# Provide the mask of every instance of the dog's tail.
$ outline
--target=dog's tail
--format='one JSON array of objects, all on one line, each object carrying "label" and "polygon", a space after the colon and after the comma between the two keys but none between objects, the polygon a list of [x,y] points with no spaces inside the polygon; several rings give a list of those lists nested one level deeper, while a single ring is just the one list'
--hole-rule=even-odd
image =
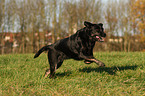
[{"label": "dog's tail", "polygon": [[34,58],[36,58],[44,51],[46,51],[50,49],[50,45],[48,45],[43,47],[35,54]]}]

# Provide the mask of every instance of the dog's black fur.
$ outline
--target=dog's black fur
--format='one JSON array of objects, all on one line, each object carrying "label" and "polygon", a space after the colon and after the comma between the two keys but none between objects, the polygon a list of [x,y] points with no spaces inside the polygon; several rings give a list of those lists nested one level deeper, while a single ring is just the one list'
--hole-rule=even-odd
[{"label": "dog's black fur", "polygon": [[98,60],[94,57],[93,56],[93,48],[95,44],[96,41],[103,41],[103,37],[106,37],[106,33],[104,33],[103,24],[101,23],[97,24],[93,24],[89,22],[85,21],[84,23],[85,27],[79,30],[74,34],[67,38],[62,39],[54,43],[55,44],[45,46],[42,48],[35,54],[34,58],[38,57],[43,51],[48,51],[48,58],[50,66],[50,69],[47,69],[45,75],[46,78],[49,73],[50,73],[50,78],[53,78],[56,70],[57,69],[61,66],[64,60],[67,59],[72,58],[76,60],[85,60],[84,62],[87,64],[89,64],[93,62],[97,63],[100,66],[104,66],[106,65],[102,62]]}]

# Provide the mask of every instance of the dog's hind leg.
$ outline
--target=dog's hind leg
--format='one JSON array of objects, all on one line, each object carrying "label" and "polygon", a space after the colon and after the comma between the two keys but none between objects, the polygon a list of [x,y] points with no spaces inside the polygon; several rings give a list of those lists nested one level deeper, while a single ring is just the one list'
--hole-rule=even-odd
[{"label": "dog's hind leg", "polygon": [[[45,78],[50,74],[50,69],[47,69],[45,73],[44,79]],[[55,65],[55,71],[61,66],[63,62],[59,62],[57,65],[56,67]]]},{"label": "dog's hind leg", "polygon": [[47,77],[50,73],[50,78],[53,78],[55,74],[55,72],[57,68],[58,59],[57,58],[58,55],[55,50],[50,50],[48,53],[48,57],[50,68],[51,69],[47,69],[45,73],[45,77]]},{"label": "dog's hind leg", "polygon": [[55,72],[57,68],[57,63],[51,63],[50,66],[50,78],[54,78]]},{"label": "dog's hind leg", "polygon": [[53,66],[50,66],[50,78],[53,78],[55,74],[55,71],[61,66],[63,62],[60,62],[56,63],[51,65]]},{"label": "dog's hind leg", "polygon": [[63,62],[59,62],[57,65],[57,69],[61,66]]}]

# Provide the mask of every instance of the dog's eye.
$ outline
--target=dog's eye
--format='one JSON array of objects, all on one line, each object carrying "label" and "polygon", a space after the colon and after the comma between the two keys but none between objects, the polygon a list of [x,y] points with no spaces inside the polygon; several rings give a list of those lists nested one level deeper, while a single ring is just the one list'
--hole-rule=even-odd
[{"label": "dog's eye", "polygon": [[95,30],[99,33],[100,33],[100,30],[98,29]]},{"label": "dog's eye", "polygon": [[99,29],[96,29],[96,31],[99,31]]}]

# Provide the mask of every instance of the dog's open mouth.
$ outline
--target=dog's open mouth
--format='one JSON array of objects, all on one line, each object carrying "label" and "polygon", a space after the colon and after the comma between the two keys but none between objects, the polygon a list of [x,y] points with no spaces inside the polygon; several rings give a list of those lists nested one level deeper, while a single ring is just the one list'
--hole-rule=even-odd
[{"label": "dog's open mouth", "polygon": [[99,42],[104,42],[104,38],[102,37],[96,36],[96,38],[97,38]]}]

